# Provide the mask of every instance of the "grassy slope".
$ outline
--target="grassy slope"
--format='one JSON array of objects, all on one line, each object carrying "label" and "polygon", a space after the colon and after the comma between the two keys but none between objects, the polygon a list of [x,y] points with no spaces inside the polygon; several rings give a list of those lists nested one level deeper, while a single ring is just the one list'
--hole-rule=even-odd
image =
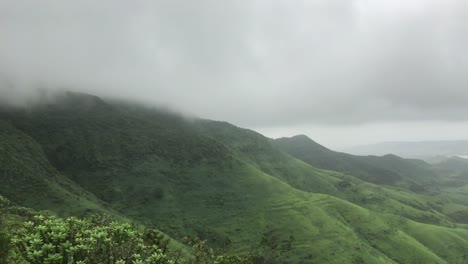
[{"label": "grassy slope", "polygon": [[103,206],[94,196],[82,189],[66,177],[62,175],[50,165],[40,145],[27,135],[16,129],[9,122],[0,121],[0,178],[2,195],[17,203],[40,210],[51,209],[60,213],[82,215],[86,213],[97,212],[103,213],[108,211]]},{"label": "grassy slope", "polygon": [[415,191],[422,191],[434,183],[437,177],[435,173],[431,170],[429,165],[421,161],[409,160],[403,159],[393,155],[387,155],[382,157],[372,156],[358,156],[332,151],[318,144],[306,136],[301,135],[290,138],[282,138],[272,141],[278,148],[303,161],[315,167],[337,171],[352,175],[369,182],[388,185],[394,185],[412,188]]},{"label": "grassy slope", "polygon": [[296,159],[285,153],[280,151],[273,146],[267,138],[251,130],[240,128],[225,122],[217,122],[206,120],[199,120],[196,124],[197,129],[204,135],[213,139],[226,146],[238,157],[252,164],[262,171],[288,183],[294,187],[305,191],[335,195],[339,192],[336,185],[339,181],[339,173],[329,172],[314,168],[300,160]]},{"label": "grassy slope", "polygon": [[[245,157],[259,169],[286,182],[292,186],[303,191],[325,193],[342,198],[367,208],[380,212],[391,213],[403,216],[416,221],[449,226],[453,225],[453,219],[446,215],[446,209],[454,207],[460,210],[457,214],[468,212],[468,207],[450,197],[449,192],[441,193],[434,190],[415,193],[407,188],[396,186],[381,186],[364,181],[349,175],[332,171],[326,171],[315,168],[278,150],[268,139],[253,131],[240,128],[224,122],[215,122],[201,119],[198,124],[199,129],[204,134],[226,145],[240,157]],[[373,172],[394,170],[390,173],[396,174],[400,172],[399,178],[409,178],[413,181],[418,172],[425,174],[429,168],[425,167],[421,169],[418,161],[406,160],[396,157],[362,157],[367,163],[359,162],[359,157],[341,163],[341,157],[353,156],[342,153],[335,153],[317,144],[304,136],[299,136],[300,141],[307,140],[301,144],[296,144],[300,152],[311,148],[306,145],[311,142],[315,144],[314,148],[324,151],[323,155],[316,153],[312,153],[321,160],[330,159],[329,163],[338,168],[352,165],[356,171],[366,171],[376,179],[382,176],[369,173]],[[407,183],[402,186],[408,186],[409,181],[400,180],[400,183]],[[430,171],[431,178],[435,178],[435,173]],[[300,146],[307,146],[302,150]]]},{"label": "grassy slope", "polygon": [[[302,135],[297,137],[276,139],[274,145],[299,159],[317,167],[339,171],[350,174],[370,182],[379,182],[390,188],[375,187],[371,184],[363,185],[346,179],[341,186],[346,186],[345,190],[353,190],[345,195],[347,199],[373,209],[388,212],[392,212],[422,222],[449,225],[451,221],[464,224],[468,223],[468,209],[467,196],[468,182],[464,177],[467,172],[467,164],[465,160],[453,158],[439,164],[435,167],[421,161],[401,158],[391,155],[381,157],[373,156],[356,156],[332,151],[316,143],[307,137]],[[387,176],[396,181],[386,179]],[[354,183],[349,187],[349,182]],[[356,197],[355,193],[360,193]]]},{"label": "grassy slope", "polygon": [[[259,240],[264,232],[273,230],[284,238],[292,234],[296,239],[294,250],[295,263],[419,263],[463,263],[462,254],[468,247],[465,229],[433,226],[409,221],[397,214],[399,207],[404,206],[408,217],[417,218],[421,213],[436,218],[438,223],[448,226],[450,222],[446,217],[423,207],[428,201],[409,192],[372,185],[340,173],[318,170],[273,148],[265,138],[251,131],[238,129],[226,124],[207,121],[190,122],[170,114],[126,106],[108,105],[96,97],[67,97],[65,103],[49,106],[33,112],[21,112],[5,114],[3,119],[10,119],[15,128],[42,147],[50,162],[63,173],[126,216],[157,226],[162,230],[177,238],[187,235],[196,235],[209,239],[217,247],[230,244],[235,251],[243,251]],[[441,249],[435,237],[418,230],[426,230],[443,233],[443,243],[457,246]],[[25,192],[17,192],[15,198],[22,198]],[[28,175],[45,179],[46,175]],[[44,201],[51,209],[55,206]],[[327,194],[338,196],[354,203]]]}]

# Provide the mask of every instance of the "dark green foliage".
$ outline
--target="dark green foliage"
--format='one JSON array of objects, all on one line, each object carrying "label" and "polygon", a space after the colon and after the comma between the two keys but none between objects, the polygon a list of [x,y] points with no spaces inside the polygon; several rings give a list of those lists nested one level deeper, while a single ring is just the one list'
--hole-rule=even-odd
[{"label": "dark green foliage", "polygon": [[0,264],[4,264],[8,263],[7,260],[8,255],[10,250],[11,244],[9,236],[3,231],[0,231]]},{"label": "dark green foliage", "polygon": [[[6,231],[5,225],[6,225],[4,217],[6,213],[5,210],[2,209],[2,205],[0,205],[0,264],[6,264],[7,262],[7,258],[10,251],[11,245],[10,237],[8,233]],[[0,195],[0,199],[2,198]]]},{"label": "dark green foliage", "polygon": [[11,246],[10,238],[9,235],[6,230],[6,219],[5,219],[7,207],[8,205],[8,201],[1,196],[0,197],[0,264],[6,264],[7,262],[7,257],[8,257]]},{"label": "dark green foliage", "polygon": [[106,211],[96,199],[89,193],[83,190],[72,181],[56,170],[49,162],[48,158],[41,145],[31,137],[17,129],[10,123],[0,119],[0,182],[1,190],[0,194],[14,202],[37,209],[52,209],[61,213],[74,214],[83,214],[87,212],[104,212]]}]

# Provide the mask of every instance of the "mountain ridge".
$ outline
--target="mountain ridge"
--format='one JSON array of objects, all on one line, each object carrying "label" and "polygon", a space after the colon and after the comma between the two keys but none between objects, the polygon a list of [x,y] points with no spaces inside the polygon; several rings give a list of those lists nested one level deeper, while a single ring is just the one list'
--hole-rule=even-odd
[{"label": "mountain ridge", "polygon": [[[317,143],[306,136],[298,136],[300,137],[281,138],[272,141],[278,148],[307,163],[315,167],[343,172],[373,183],[394,185],[403,180],[409,180],[417,175],[428,174],[427,179],[422,179],[418,177],[419,182],[429,181],[436,176],[425,168],[426,164],[422,162],[418,164],[414,161],[405,160],[395,155],[389,154],[382,156],[358,156],[340,152],[333,151]],[[416,184],[414,181],[406,184]]]}]

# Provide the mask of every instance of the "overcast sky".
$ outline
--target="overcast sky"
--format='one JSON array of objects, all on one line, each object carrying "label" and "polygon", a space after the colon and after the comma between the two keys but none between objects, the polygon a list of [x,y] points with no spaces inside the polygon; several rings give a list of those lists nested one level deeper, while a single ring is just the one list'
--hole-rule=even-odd
[{"label": "overcast sky", "polygon": [[336,148],[352,145],[382,141],[448,139],[468,139],[468,0],[311,0],[307,1],[241,0],[184,0],[147,1],[89,0],[0,0],[0,95],[4,100],[21,100],[33,95],[32,91],[40,87],[58,87],[105,96],[112,96],[169,106],[202,117],[228,121],[240,126],[251,128],[272,137],[306,134],[321,143]]}]

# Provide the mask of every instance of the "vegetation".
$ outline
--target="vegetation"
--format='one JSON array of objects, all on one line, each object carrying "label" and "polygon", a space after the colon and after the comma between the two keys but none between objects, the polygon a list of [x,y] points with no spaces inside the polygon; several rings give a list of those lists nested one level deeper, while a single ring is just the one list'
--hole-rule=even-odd
[{"label": "vegetation", "polygon": [[429,165],[421,161],[409,160],[398,157],[390,154],[382,157],[374,156],[357,156],[333,151],[318,144],[306,136],[300,135],[290,138],[283,138],[277,139],[273,142],[275,146],[293,156],[313,166],[324,169],[342,172],[372,183],[405,187],[410,187],[416,192],[426,191],[434,185],[436,176],[434,171],[432,171]]},{"label": "vegetation", "polygon": [[175,263],[167,257],[163,249],[157,246],[160,241],[148,241],[144,239],[142,234],[137,232],[130,224],[118,224],[111,222],[104,225],[98,222],[87,220],[82,220],[72,217],[66,219],[62,219],[57,217],[48,217],[41,215],[36,215],[33,220],[25,223],[22,228],[16,231],[12,239],[12,243],[21,257],[29,263],[138,263]]},{"label": "vegetation", "polygon": [[[94,243],[96,234],[103,234],[105,241],[89,245],[98,251],[61,253],[61,258],[89,261],[93,254],[131,263],[138,253],[144,262],[154,254],[161,254],[161,261],[183,261],[195,263],[379,263],[466,263],[465,253],[468,248],[468,186],[460,180],[462,173],[450,167],[435,167],[419,161],[402,159],[395,156],[377,157],[358,157],[332,152],[321,146],[311,147],[307,139],[288,149],[257,133],[222,122],[186,118],[169,112],[116,102],[106,102],[96,97],[78,94],[66,94],[56,102],[25,109],[4,109],[0,111],[0,194],[19,205],[58,213],[60,217],[44,213],[38,218],[28,210],[11,207],[5,217],[0,239],[1,250],[15,251],[14,256],[23,259],[34,253],[33,246],[25,237],[35,237],[39,227],[45,225],[47,230],[60,230],[69,235],[79,232]],[[58,240],[49,253],[65,252],[69,245],[84,250],[76,237],[66,236],[65,240]],[[148,243],[146,229],[160,230],[171,237],[167,250],[159,238]],[[109,214],[113,220],[99,221],[88,216],[96,214]],[[115,236],[115,229],[131,232],[124,236],[126,242]],[[49,257],[43,250],[37,257],[42,261]],[[122,252],[116,255],[110,250],[120,247]],[[185,241],[184,237],[197,237],[201,239]],[[39,235],[43,244],[50,238]]]},{"label": "vegetation", "polygon": [[[247,255],[229,255],[215,254],[214,250],[208,246],[206,241],[198,239],[187,240],[187,245],[192,248],[186,253],[169,246],[172,240],[158,230],[144,228],[143,230],[134,224],[117,222],[106,216],[94,216],[83,220],[75,217],[61,218],[51,213],[41,213],[31,212],[26,216],[17,215],[18,210],[27,210],[16,207],[11,207],[6,199],[0,196],[2,200],[2,225],[0,229],[0,241],[1,263],[59,264],[64,263],[76,264],[95,263],[122,264],[126,263],[157,264],[233,264],[276,263],[280,254],[288,252],[291,248],[292,240],[284,241],[278,241],[271,233],[265,234],[260,244]],[[10,223],[6,225],[7,218]]]}]

